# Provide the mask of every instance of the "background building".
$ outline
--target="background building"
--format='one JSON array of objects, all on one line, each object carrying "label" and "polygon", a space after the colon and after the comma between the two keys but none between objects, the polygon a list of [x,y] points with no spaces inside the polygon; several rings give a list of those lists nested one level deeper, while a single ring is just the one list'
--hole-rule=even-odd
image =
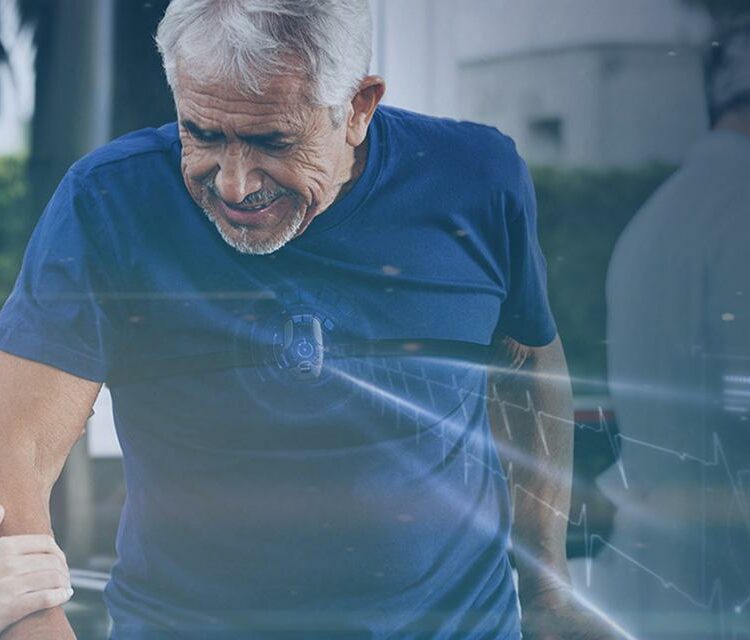
[{"label": "background building", "polygon": [[379,27],[377,66],[389,81],[388,101],[408,109],[489,123],[512,135],[530,164],[597,167],[630,167],[654,161],[678,164],[693,141],[706,127],[702,74],[701,51],[710,29],[706,17],[679,0],[555,0],[463,0],[460,4],[450,0],[378,0],[376,7]]}]

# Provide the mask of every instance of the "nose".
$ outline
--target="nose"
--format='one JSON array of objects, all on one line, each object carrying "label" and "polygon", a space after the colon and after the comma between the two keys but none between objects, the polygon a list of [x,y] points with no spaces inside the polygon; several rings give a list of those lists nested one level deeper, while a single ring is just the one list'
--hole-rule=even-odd
[{"label": "nose", "polygon": [[243,149],[233,149],[229,148],[219,162],[219,169],[215,178],[215,187],[218,194],[228,204],[240,205],[247,196],[261,190],[263,185],[263,173],[253,160],[253,154],[251,150]]}]

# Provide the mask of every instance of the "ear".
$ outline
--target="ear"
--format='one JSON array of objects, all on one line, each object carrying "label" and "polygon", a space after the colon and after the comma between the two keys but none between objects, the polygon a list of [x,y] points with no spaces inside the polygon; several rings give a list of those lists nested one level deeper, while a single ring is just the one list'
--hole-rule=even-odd
[{"label": "ear", "polygon": [[378,76],[368,76],[362,80],[356,95],[352,100],[347,122],[347,142],[353,147],[358,147],[365,141],[368,129],[376,108],[385,94],[385,80]]}]

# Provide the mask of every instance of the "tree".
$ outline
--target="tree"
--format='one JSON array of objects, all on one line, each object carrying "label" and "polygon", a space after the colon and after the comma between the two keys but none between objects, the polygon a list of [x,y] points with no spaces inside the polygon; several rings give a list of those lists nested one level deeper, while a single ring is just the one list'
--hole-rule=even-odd
[{"label": "tree", "polygon": [[[31,200],[29,204],[28,225],[32,226],[68,167],[81,156],[107,140],[101,139],[101,130],[110,138],[134,129],[162,124],[174,118],[172,99],[162,73],[160,61],[152,36],[170,0],[133,1],[129,0],[17,0],[23,24],[35,24],[35,42],[36,104],[32,124],[29,175]],[[111,73],[104,73],[111,81],[110,86],[100,86],[101,74],[94,68],[101,63],[99,49],[104,38],[111,44]],[[102,12],[110,10],[109,25],[102,33]],[[103,120],[105,125],[97,128],[93,123]]]},{"label": "tree", "polygon": [[[128,0],[17,0],[22,24],[35,26],[36,103],[31,129],[31,150],[28,169],[30,187],[24,226],[30,231],[64,173],[75,160],[103,142],[101,131],[111,138],[135,129],[162,124],[174,118],[174,109],[153,39],[153,33],[170,0],[135,1]],[[100,76],[93,68],[99,61],[98,47],[102,37],[109,39],[111,46],[111,87],[99,86]],[[112,13],[110,30],[103,34],[97,21],[108,4]],[[0,61],[7,60],[7,46],[0,49]],[[93,123],[104,120],[103,126],[95,127]],[[110,106],[102,110],[104,102]]]},{"label": "tree", "polygon": [[[16,4],[15,0],[0,0],[0,68],[4,67],[10,67],[11,73],[13,73],[12,62],[12,55],[13,47],[15,43],[13,37],[9,40],[4,40],[5,31],[9,28],[19,31],[29,26],[35,6],[39,0],[28,1],[26,7],[22,8]],[[10,25],[6,24],[10,21]]]}]

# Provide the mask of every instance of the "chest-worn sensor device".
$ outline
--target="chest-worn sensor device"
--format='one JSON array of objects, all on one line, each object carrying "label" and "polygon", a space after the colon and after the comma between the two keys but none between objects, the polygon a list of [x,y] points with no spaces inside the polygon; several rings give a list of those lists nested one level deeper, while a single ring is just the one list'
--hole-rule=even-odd
[{"label": "chest-worn sensor device", "polygon": [[322,326],[320,320],[312,314],[293,315],[284,325],[283,338],[283,343],[277,351],[276,361],[280,368],[288,370],[295,379],[302,381],[314,380],[319,378],[323,369],[325,351]]},{"label": "chest-worn sensor device", "polygon": [[111,387],[145,382],[188,374],[252,367],[269,367],[287,372],[294,381],[311,383],[319,379],[329,361],[362,358],[402,358],[407,357],[441,359],[480,365],[487,365],[497,360],[497,346],[458,341],[431,339],[394,339],[339,341],[331,338],[327,340],[322,321],[314,314],[300,313],[286,318],[273,343],[263,348],[251,347],[162,359],[152,362],[140,362],[129,367],[118,368],[108,376],[107,384]]}]

